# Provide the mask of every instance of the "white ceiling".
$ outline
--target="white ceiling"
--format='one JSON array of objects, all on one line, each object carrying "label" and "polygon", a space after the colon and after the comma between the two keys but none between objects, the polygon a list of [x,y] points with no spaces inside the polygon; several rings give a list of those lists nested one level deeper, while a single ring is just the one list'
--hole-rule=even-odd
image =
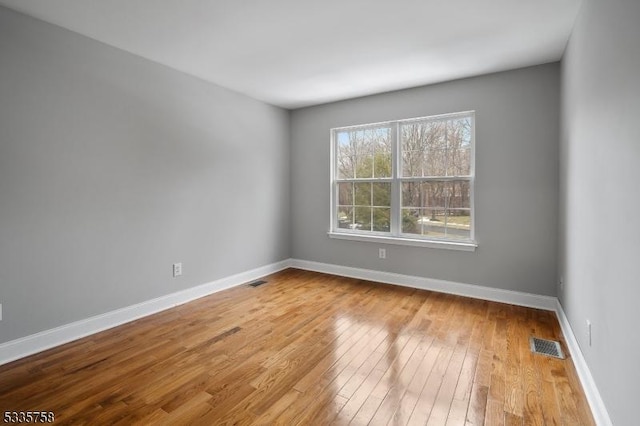
[{"label": "white ceiling", "polygon": [[293,108],[555,61],[561,58],[581,0],[321,0],[314,1],[295,0],[0,0],[0,4],[146,58],[278,106]]}]

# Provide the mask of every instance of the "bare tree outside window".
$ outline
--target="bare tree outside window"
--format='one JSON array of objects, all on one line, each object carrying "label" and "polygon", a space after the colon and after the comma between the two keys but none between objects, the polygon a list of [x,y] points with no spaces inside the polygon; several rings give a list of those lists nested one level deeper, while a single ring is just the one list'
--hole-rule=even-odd
[{"label": "bare tree outside window", "polygon": [[471,219],[470,192],[472,122],[470,117],[462,118],[418,121],[400,125],[400,147],[402,158],[402,232],[451,239],[470,239]]}]

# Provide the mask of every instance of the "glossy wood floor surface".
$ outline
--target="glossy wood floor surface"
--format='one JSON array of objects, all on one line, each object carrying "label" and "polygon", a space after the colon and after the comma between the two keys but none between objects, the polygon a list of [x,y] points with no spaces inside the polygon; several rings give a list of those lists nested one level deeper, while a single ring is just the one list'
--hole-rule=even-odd
[{"label": "glossy wood floor surface", "polygon": [[594,424],[571,359],[559,360],[529,353],[529,335],[562,340],[555,314],[544,311],[291,269],[267,277],[268,283],[258,287],[240,286],[1,367],[0,368],[0,411],[53,410],[57,424],[162,424],[171,425],[272,424],[471,425],[488,424],[590,425]]}]

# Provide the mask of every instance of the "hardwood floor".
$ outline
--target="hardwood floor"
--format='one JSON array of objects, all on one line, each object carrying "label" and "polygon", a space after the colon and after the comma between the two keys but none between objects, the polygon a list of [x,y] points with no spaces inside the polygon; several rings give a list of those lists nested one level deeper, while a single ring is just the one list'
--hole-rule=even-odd
[{"label": "hardwood floor", "polygon": [[256,287],[243,285],[0,367],[0,412],[35,410],[55,412],[56,424],[200,424],[204,425],[247,424],[465,425],[589,425],[594,424],[571,359],[560,360],[530,353],[528,339],[530,335],[563,341],[554,313],[526,308],[291,269],[267,277],[269,283]]}]

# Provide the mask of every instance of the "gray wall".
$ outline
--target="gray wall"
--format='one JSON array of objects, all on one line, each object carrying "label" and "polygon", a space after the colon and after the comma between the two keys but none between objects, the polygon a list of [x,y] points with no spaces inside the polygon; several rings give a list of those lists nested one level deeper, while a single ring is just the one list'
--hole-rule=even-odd
[{"label": "gray wall", "polygon": [[[292,256],[300,259],[344,265],[547,295],[556,295],[559,107],[559,64],[550,64],[524,69],[301,109],[292,112],[291,192],[293,229]],[[466,110],[476,110],[476,236],[479,246],[474,253],[447,250],[388,245],[386,260],[377,259],[379,244],[330,239],[327,235],[329,224],[329,129],[334,127],[439,114]]]},{"label": "gray wall", "polygon": [[[65,30],[0,8],[0,302],[3,306],[3,319],[0,323],[0,343],[241,272],[289,257],[289,113],[129,54]],[[171,278],[171,264],[183,261],[184,277]]]},{"label": "gray wall", "polygon": [[[585,0],[562,63],[561,214],[561,260],[560,274],[564,276],[564,289],[559,292],[562,304],[614,424],[619,425],[637,425],[640,375],[640,333],[636,330],[640,319],[640,280],[637,268],[640,257],[640,188],[640,132],[638,126],[640,114],[640,3],[636,0]],[[587,343],[585,323],[588,318],[592,323],[592,347]]]}]

